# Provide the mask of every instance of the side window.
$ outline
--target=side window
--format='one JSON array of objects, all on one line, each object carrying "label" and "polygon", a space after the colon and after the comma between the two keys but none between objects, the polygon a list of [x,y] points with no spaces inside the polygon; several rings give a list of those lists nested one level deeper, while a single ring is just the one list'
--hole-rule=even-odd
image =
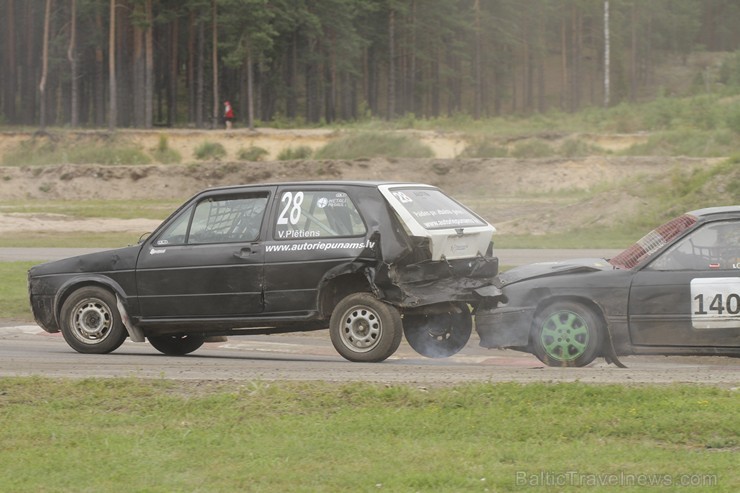
[{"label": "side window", "polygon": [[653,270],[717,270],[740,269],[740,222],[725,222],[723,223],[712,223],[700,228],[681,240],[652,263],[649,268]]},{"label": "side window", "polygon": [[[178,218],[156,241],[157,246],[180,244],[199,244],[241,242],[253,241],[258,239],[267,201],[267,194],[262,194],[258,196],[246,196],[223,198],[212,198],[199,202],[191,214],[192,207]],[[192,221],[187,222],[192,216]]]},{"label": "side window", "polygon": [[293,190],[283,192],[280,198],[278,206],[275,229],[275,239],[282,240],[314,238],[348,237],[364,235],[366,231],[365,225],[357,209],[347,194],[343,192],[333,191],[308,191]]}]

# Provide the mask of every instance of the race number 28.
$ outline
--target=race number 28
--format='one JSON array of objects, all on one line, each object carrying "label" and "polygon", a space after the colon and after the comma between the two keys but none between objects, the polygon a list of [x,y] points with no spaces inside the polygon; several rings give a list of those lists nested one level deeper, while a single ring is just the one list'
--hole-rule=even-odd
[{"label": "race number 28", "polygon": [[282,196],[281,201],[284,205],[278,219],[277,224],[288,224],[288,222],[293,225],[297,224],[301,215],[301,208],[304,198],[304,193],[299,191],[294,196],[292,192],[287,192]]},{"label": "race number 28", "polygon": [[713,278],[709,279],[694,279],[691,283],[692,307],[692,324],[694,328],[701,329],[727,328],[740,327],[740,278]]}]

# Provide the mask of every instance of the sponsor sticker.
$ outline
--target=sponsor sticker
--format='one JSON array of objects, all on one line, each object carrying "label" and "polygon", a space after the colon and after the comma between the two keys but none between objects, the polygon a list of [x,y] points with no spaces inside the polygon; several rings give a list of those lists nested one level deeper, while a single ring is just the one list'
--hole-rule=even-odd
[{"label": "sponsor sticker", "polygon": [[727,278],[700,278],[691,280],[692,314],[692,326],[696,329],[719,329],[740,327],[740,277],[729,277]]}]

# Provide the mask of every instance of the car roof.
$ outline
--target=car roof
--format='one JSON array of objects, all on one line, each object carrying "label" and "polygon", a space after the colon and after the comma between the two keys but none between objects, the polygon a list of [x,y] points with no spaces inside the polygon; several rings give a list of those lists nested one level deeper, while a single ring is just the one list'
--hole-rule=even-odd
[{"label": "car roof", "polygon": [[219,187],[214,187],[203,190],[199,193],[214,191],[231,190],[256,187],[289,186],[303,185],[314,186],[330,186],[334,187],[341,186],[347,186],[377,188],[382,185],[407,186],[416,186],[433,187],[433,185],[409,182],[381,181],[369,181],[321,180],[313,181],[309,180],[303,181],[272,182],[266,183],[258,183],[235,185],[231,185]]},{"label": "car roof", "polygon": [[720,214],[740,214],[740,205],[733,206],[727,206],[706,208],[695,210],[687,213],[690,215],[697,217],[705,218],[705,216]]}]

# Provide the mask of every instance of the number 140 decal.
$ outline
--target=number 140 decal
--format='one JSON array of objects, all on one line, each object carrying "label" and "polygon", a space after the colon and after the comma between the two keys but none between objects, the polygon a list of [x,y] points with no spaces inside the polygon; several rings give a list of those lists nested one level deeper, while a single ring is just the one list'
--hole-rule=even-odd
[{"label": "number 140 decal", "polygon": [[707,279],[693,279],[691,283],[692,309],[692,324],[695,329],[715,329],[740,327],[740,278],[709,278]]}]

